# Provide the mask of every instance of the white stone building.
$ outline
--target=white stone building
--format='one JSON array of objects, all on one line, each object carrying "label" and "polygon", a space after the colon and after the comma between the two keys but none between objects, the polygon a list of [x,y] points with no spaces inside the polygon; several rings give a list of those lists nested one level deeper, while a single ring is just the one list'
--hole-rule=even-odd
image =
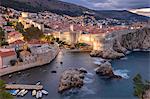
[{"label": "white stone building", "polygon": [[10,63],[11,60],[17,60],[16,52],[13,50],[2,50],[4,51],[0,51],[0,68],[5,68],[11,66]]}]

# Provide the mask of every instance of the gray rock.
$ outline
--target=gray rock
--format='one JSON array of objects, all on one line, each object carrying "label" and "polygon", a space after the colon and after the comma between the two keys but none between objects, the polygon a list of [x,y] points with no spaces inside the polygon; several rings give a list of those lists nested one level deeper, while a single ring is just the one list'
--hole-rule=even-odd
[{"label": "gray rock", "polygon": [[113,71],[111,64],[108,62],[106,62],[102,64],[96,69],[96,74],[100,74],[98,75],[105,76],[111,78],[120,78],[118,79],[122,78],[122,77],[114,74]]},{"label": "gray rock", "polygon": [[127,50],[129,50],[133,51],[134,49],[138,49],[142,51],[142,50],[146,50],[150,48],[150,28],[144,28],[142,29],[141,29],[134,31],[123,34],[119,33],[119,35],[117,35],[111,40],[106,42],[102,42],[104,46],[106,45],[107,47],[104,47],[103,50],[97,51],[92,51],[90,54],[91,56],[96,57],[100,57],[108,59],[112,59],[119,58],[125,56],[125,55],[127,52]]},{"label": "gray rock", "polygon": [[60,81],[58,91],[60,93],[62,93],[67,90],[74,88],[81,88],[83,85],[84,73],[78,69],[70,69],[65,71],[64,71],[60,79]]}]

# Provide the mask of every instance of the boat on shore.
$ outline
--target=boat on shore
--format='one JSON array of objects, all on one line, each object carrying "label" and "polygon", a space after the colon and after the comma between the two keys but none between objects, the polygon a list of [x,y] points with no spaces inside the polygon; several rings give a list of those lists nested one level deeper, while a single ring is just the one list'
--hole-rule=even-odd
[{"label": "boat on shore", "polygon": [[42,90],[41,92],[46,95],[48,95],[48,92],[46,90]]},{"label": "boat on shore", "polygon": [[20,96],[27,90],[23,89],[19,92],[18,92],[17,96]]},{"label": "boat on shore", "polygon": [[36,92],[37,94],[36,90],[33,90],[32,92],[32,96],[36,96]]},{"label": "boat on shore", "polygon": [[36,97],[37,99],[42,98],[42,93],[43,92],[39,91],[36,93]]}]

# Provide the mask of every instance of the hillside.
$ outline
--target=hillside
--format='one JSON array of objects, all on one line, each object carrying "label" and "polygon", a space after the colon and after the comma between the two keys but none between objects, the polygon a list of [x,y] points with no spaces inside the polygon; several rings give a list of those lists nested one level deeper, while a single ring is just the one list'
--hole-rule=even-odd
[{"label": "hillside", "polygon": [[148,19],[149,18],[141,15],[138,15],[124,10],[123,11],[109,10],[95,11],[84,7],[69,3],[64,2],[57,0],[0,0],[0,5],[7,7],[13,8],[17,10],[33,12],[37,12],[46,10],[48,11],[62,15],[65,14],[71,16],[79,16],[84,15],[87,11],[94,14],[91,15],[98,19],[115,18],[119,20],[129,21],[127,20],[136,21],[147,21]]}]

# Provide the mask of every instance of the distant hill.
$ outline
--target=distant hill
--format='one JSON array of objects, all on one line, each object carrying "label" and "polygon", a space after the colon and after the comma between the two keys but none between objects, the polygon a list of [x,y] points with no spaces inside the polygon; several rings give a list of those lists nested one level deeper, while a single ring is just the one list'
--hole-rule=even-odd
[{"label": "distant hill", "polygon": [[17,10],[33,12],[45,11],[45,10],[62,15],[65,14],[71,16],[80,16],[85,14],[85,12],[93,13],[91,15],[98,19],[115,18],[119,20],[123,20],[127,21],[131,20],[131,21],[135,20],[140,21],[147,21],[148,19],[149,18],[141,15],[138,15],[125,10],[121,11],[111,10],[105,10],[97,11],[89,9],[84,7],[69,3],[60,1],[58,0],[0,0],[0,5],[7,7],[9,7]]}]

